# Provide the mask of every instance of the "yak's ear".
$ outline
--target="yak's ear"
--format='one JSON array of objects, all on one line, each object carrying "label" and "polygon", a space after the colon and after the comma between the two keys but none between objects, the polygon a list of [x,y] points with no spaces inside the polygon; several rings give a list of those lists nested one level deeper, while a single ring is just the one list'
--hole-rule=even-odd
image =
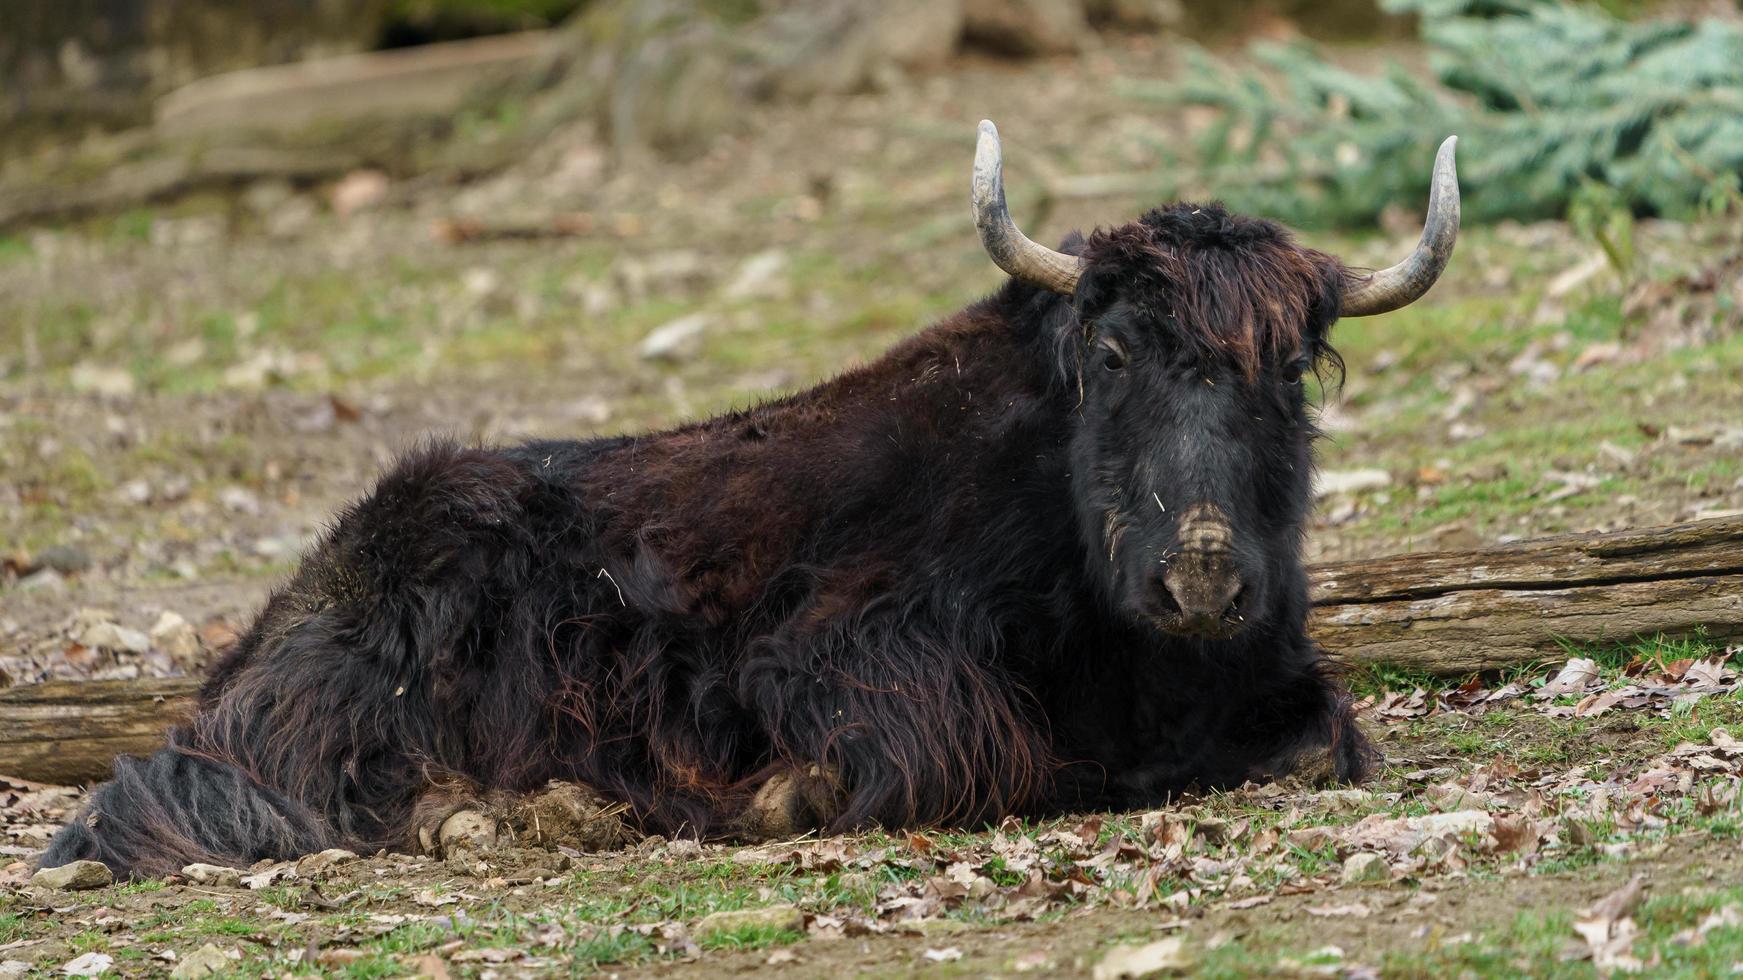
[{"label": "yak's ear", "polygon": [[1319,289],[1307,312],[1309,321],[1305,328],[1311,333],[1320,337],[1327,336],[1333,323],[1340,317],[1344,285],[1350,274],[1339,258],[1323,253],[1314,253]]},{"label": "yak's ear", "polygon": [[1073,230],[1062,239],[1058,250],[1069,255],[1081,257],[1085,250],[1086,240],[1085,236],[1079,230]]},{"label": "yak's ear", "polygon": [[1319,254],[1318,258],[1320,289],[1308,311],[1308,321],[1304,328],[1315,370],[1320,378],[1322,389],[1341,389],[1347,376],[1343,358],[1330,341],[1331,330],[1339,315],[1346,270],[1342,262],[1334,256]]}]

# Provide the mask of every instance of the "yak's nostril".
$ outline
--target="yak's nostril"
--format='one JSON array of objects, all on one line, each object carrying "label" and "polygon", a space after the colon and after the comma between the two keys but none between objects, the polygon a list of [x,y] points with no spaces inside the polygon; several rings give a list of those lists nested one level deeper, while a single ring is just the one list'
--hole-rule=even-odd
[{"label": "yak's nostril", "polygon": [[1165,613],[1178,615],[1183,611],[1174,595],[1172,587],[1167,584],[1166,580],[1158,580],[1162,588],[1157,589],[1160,605]]},{"label": "yak's nostril", "polygon": [[1231,618],[1240,619],[1241,614],[1248,591],[1246,585],[1243,583],[1238,586],[1227,607],[1225,614]]}]

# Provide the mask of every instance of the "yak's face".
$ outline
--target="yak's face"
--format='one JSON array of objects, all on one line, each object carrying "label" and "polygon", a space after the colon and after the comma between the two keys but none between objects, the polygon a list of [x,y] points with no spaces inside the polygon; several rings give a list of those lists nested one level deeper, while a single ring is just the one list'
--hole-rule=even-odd
[{"label": "yak's face", "polygon": [[1172,633],[1214,638],[1237,634],[1306,601],[1298,550],[1311,495],[1311,427],[1301,380],[1319,363],[1337,360],[1325,337],[1334,318],[1385,314],[1417,300],[1431,288],[1453,252],[1460,212],[1453,137],[1437,150],[1422,238],[1406,260],[1371,273],[1350,273],[1329,255],[1300,247],[1275,223],[1231,216],[1219,206],[1173,205],[1112,231],[1096,234],[1067,255],[1027,239],[1009,216],[1002,181],[1002,153],[996,128],[985,119],[979,125],[971,195],[978,235],[991,260],[1015,278],[1071,299],[1058,341],[1069,382],[1078,387],[1080,423],[1072,439],[1072,482],[1092,573],[1122,613]]},{"label": "yak's face", "polygon": [[1310,502],[1313,428],[1305,385],[1319,363],[1336,359],[1326,341],[1343,273],[1335,258],[1295,246],[1283,230],[1268,222],[1237,218],[1216,207],[1178,205],[1090,239],[1083,247],[1084,271],[1074,298],[1076,335],[1065,339],[1081,400],[1072,449],[1073,483],[1092,570],[1120,613],[1173,634],[1222,639],[1265,621],[1289,587],[1299,589],[1299,549]]}]

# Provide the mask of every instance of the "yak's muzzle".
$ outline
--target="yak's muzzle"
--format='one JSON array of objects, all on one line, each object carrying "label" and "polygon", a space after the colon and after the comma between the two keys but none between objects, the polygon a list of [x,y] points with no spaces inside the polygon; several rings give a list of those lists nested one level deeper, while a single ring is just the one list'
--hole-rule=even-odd
[{"label": "yak's muzzle", "polygon": [[1178,547],[1166,557],[1161,578],[1169,613],[1162,625],[1172,633],[1210,638],[1226,636],[1238,631],[1241,623],[1238,605],[1244,584],[1235,566],[1232,529],[1224,513],[1213,504],[1197,504],[1188,509],[1181,519],[1177,533]]}]

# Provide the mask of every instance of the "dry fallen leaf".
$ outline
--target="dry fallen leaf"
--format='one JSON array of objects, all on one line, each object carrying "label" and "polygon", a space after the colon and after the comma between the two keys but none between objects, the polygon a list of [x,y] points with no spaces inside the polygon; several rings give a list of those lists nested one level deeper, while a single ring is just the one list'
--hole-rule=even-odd
[{"label": "dry fallen leaf", "polygon": [[80,977],[101,975],[113,967],[114,961],[109,954],[98,952],[87,952],[62,965],[60,971],[63,975]]},{"label": "dry fallen leaf", "polygon": [[1584,693],[1587,687],[1599,679],[1599,668],[1594,660],[1583,658],[1573,658],[1566,662],[1557,674],[1537,690],[1536,697],[1543,699],[1574,694]]},{"label": "dry fallen leaf", "polygon": [[1645,876],[1637,873],[1628,883],[1600,900],[1588,909],[1585,915],[1573,924],[1573,928],[1587,943],[1594,966],[1602,973],[1638,971],[1644,964],[1631,954],[1636,928],[1631,915],[1644,898]]}]

